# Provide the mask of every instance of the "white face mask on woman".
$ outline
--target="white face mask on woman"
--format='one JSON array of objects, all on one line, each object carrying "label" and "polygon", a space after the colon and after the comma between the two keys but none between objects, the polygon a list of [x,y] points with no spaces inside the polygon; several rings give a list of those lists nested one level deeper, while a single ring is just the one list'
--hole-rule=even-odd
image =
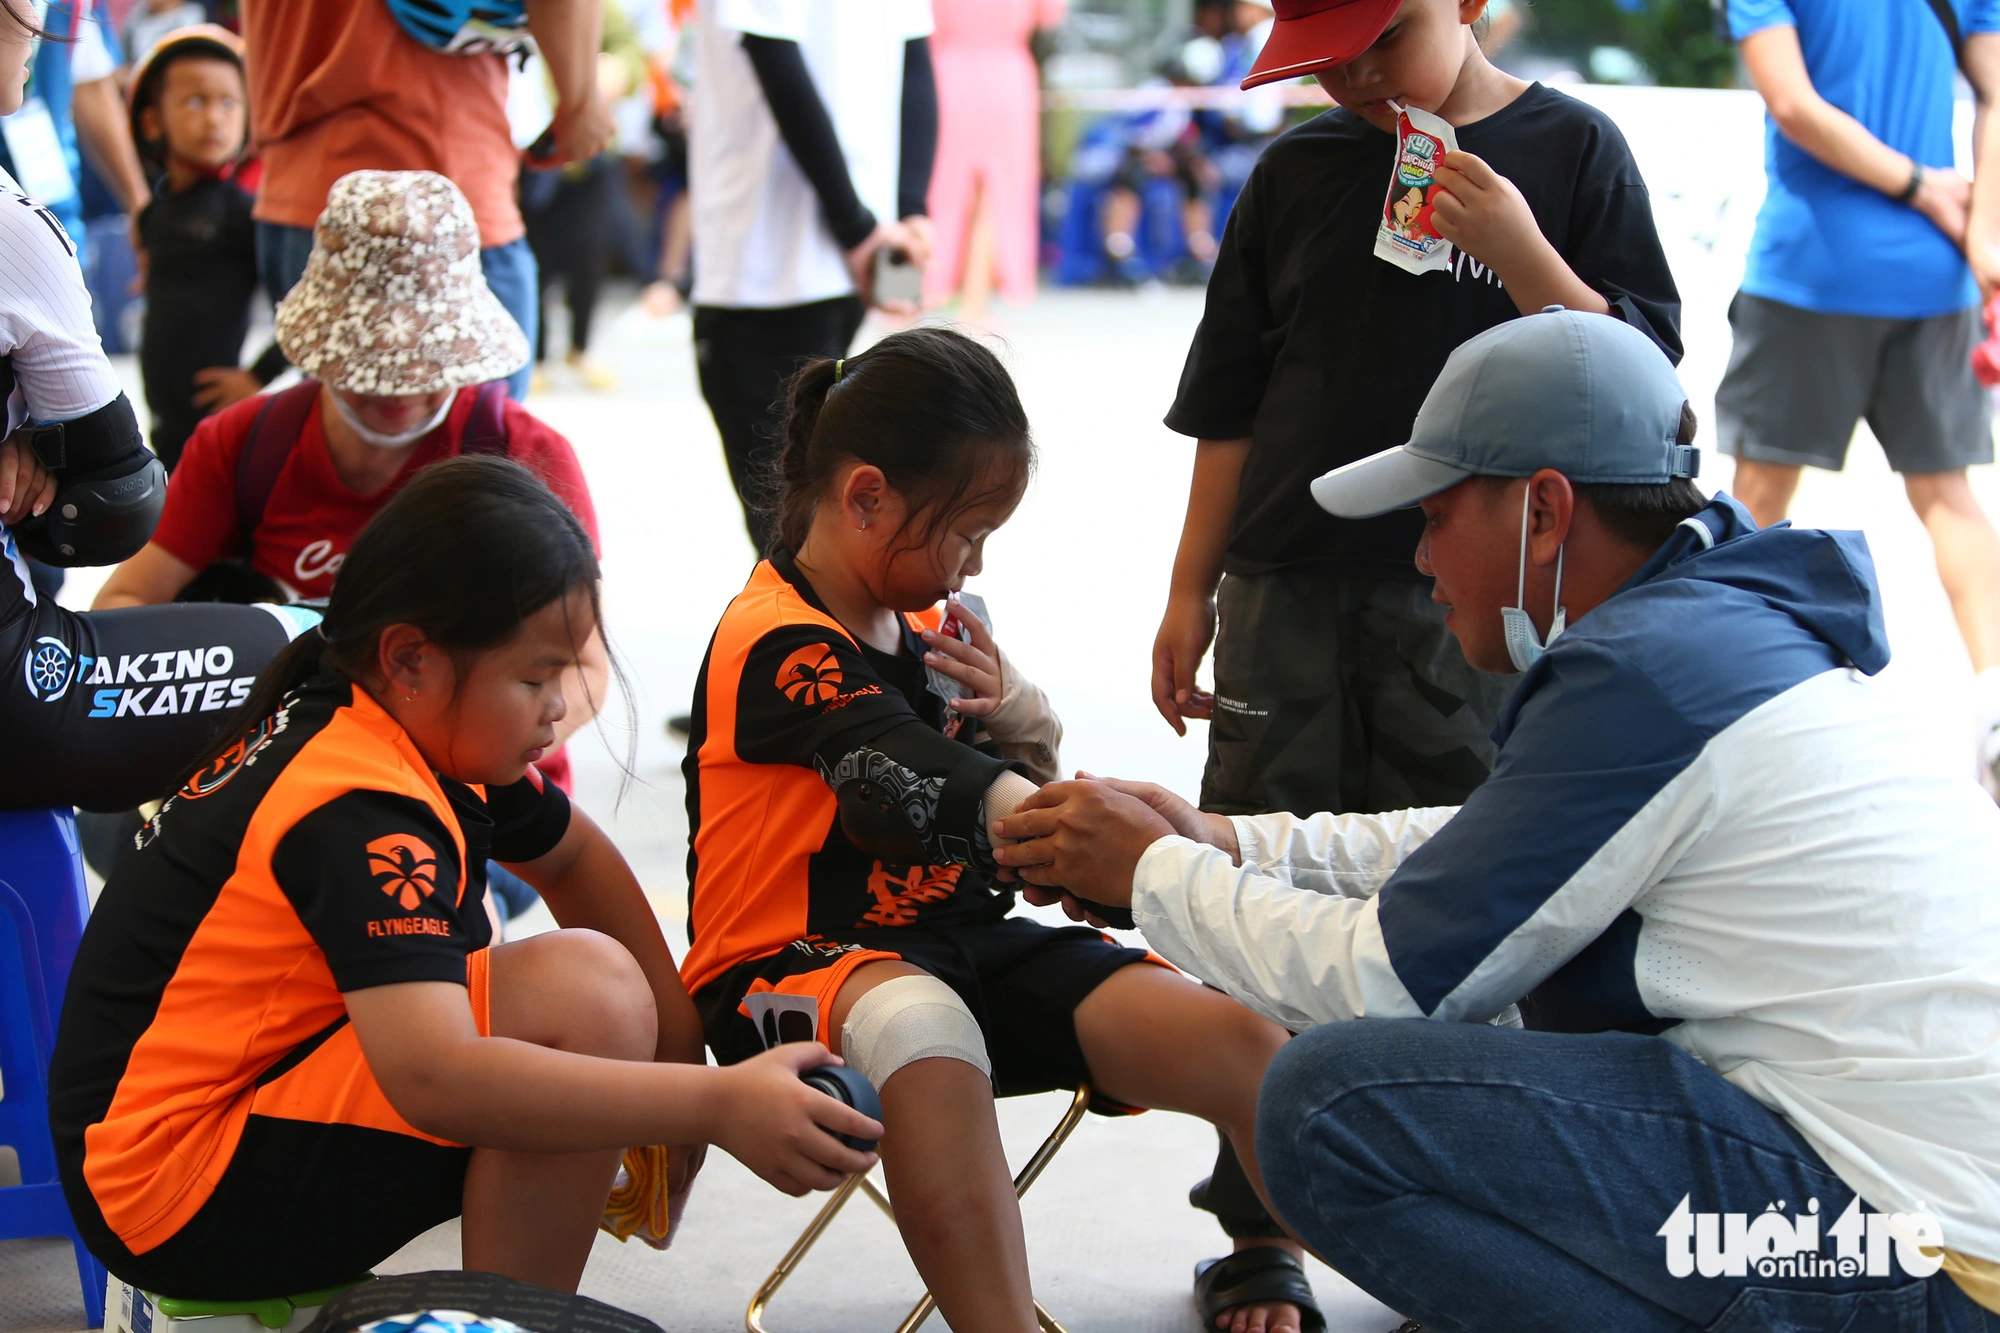
[{"label": "white face mask on woman", "polygon": [[1526,672],[1564,630],[1566,623],[1566,610],[1561,604],[1561,588],[1563,548],[1559,547],[1557,560],[1552,623],[1546,642],[1541,639],[1524,605],[1526,560],[1528,548],[1528,529],[1532,484],[1531,480],[1524,494],[1516,605],[1502,609],[1504,635],[1508,656],[1518,671]]},{"label": "white face mask on woman", "polygon": [[367,444],[380,449],[397,449],[405,447],[419,440],[442,424],[455,401],[456,395],[448,392],[431,418],[408,430],[391,435],[375,431],[364,424],[339,390],[333,390],[330,395],[337,411],[345,423]]}]

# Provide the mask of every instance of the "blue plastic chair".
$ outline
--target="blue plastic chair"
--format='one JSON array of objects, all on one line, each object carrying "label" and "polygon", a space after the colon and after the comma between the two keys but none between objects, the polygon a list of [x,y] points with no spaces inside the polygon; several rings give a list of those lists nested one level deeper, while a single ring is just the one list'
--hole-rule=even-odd
[{"label": "blue plastic chair", "polygon": [[0,812],[0,1085],[0,1142],[17,1153],[22,1184],[0,1188],[0,1239],[66,1236],[75,1250],[88,1327],[103,1326],[106,1270],[89,1252],[77,1232],[59,1182],[48,1118],[47,1075],[61,1003],[89,907],[73,814],[67,810]]}]

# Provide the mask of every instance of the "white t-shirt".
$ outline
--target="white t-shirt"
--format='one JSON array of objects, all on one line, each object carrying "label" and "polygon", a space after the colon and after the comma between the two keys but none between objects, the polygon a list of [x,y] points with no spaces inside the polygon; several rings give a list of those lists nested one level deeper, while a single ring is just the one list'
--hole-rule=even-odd
[{"label": "white t-shirt", "polygon": [[[42,422],[68,421],[87,414],[114,400],[122,389],[103,351],[92,318],[90,301],[70,240],[52,213],[27,197],[9,174],[0,170],[0,356],[10,357],[15,384],[6,402],[5,435],[11,435],[29,418]],[[12,535],[0,526],[0,576],[17,581],[26,604],[34,606],[38,597]]]},{"label": "white t-shirt", "polygon": [[855,289],[840,246],[826,225],[813,188],[785,145],[740,40],[745,33],[796,42],[836,131],[859,200],[882,220],[896,217],[903,65],[906,43],[933,31],[929,0],[702,0],[698,30],[697,69],[689,120],[694,237],[694,304],[771,309],[851,295]]},{"label": "white t-shirt", "polygon": [[75,43],[71,50],[71,86],[93,82],[112,76],[116,67],[105,33],[101,11],[75,24]]},{"label": "white t-shirt", "polygon": [[40,422],[68,421],[89,413],[116,399],[122,388],[101,346],[92,317],[91,305],[71,242],[53,215],[29,198],[6,172],[0,172],[0,356],[9,356],[16,384],[7,402],[5,434],[11,435],[29,416]]}]

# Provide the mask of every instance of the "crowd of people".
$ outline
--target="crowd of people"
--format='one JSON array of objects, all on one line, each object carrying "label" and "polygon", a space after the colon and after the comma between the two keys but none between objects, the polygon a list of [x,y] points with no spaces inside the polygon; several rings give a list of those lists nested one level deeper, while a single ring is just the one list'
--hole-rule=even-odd
[{"label": "crowd of people", "polygon": [[[1150,690],[1166,724],[1210,723],[1199,802],[1138,782],[1065,776],[1057,704],[1006,656],[967,586],[1034,473],[1033,429],[1007,368],[980,337],[922,324],[852,349],[869,308],[910,315],[944,291],[1021,283],[1026,116],[974,145],[961,86],[984,69],[1022,98],[1025,40],[1061,7],[916,0],[703,0],[685,126],[694,358],[758,562],[717,625],[685,716],[690,946],[677,961],[619,848],[570,797],[563,743],[611,696],[594,507],[572,444],[521,405],[553,255],[585,350],[597,271],[567,247],[602,222],[615,97],[637,79],[597,0],[463,6],[346,0],[242,0],[240,34],[195,4],[133,8],[120,143],[152,172],[126,193],[146,267],[149,448],[97,335],[71,222],[32,189],[17,119],[55,51],[81,129],[94,24],[0,0],[0,113],[15,173],[0,175],[0,525],[7,732],[47,760],[7,766],[0,804],[82,808],[107,879],[78,951],[50,1062],[50,1116],[63,1189],[83,1240],[120,1280],[182,1299],[249,1300],[340,1286],[440,1221],[463,1218],[464,1267],[574,1292],[615,1178],[660,1204],[639,1235],[666,1246],[711,1143],[794,1195],[882,1164],[908,1253],[953,1329],[1023,1332],[1038,1323],[994,1098],[1089,1084],[1097,1111],[1179,1110],[1216,1126],[1219,1155],[1191,1195],[1233,1243],[1195,1274],[1203,1326],[1233,1333],[1318,1333],[1308,1249],[1421,1328],[2000,1330],[2000,807],[2000,544],[1966,477],[1992,457],[1990,409],[1969,368],[1979,300],[2000,284],[2000,141],[1978,126],[1972,178],[1951,168],[1952,72],[2000,96],[2000,3],[1729,0],[1728,19],[1770,113],[1769,193],[1740,295],[1716,428],[1736,494],[1704,494],[1675,287],[1640,171],[1611,117],[1487,59],[1484,0],[1304,0],[1203,6],[1180,72],[1260,87],[1311,73],[1337,106],[1266,143],[1238,124],[1127,144],[1101,207],[1134,225],[1163,180],[1207,296],[1166,424],[1197,444]],[[1865,540],[1781,522],[1803,466],[1838,467],[1862,417],[1906,479],[1978,675],[1980,788],[1912,747]],[[1435,266],[1385,259],[1383,181],[1420,168]],[[526,145],[508,115],[509,64],[530,36],[546,71],[547,132]],[[838,1061],[880,1092],[868,1115],[798,1077]],[[88,614],[55,603],[50,574],[115,564]],[[257,288],[277,300],[274,345],[240,364]],[[540,894],[560,928],[508,941],[505,918]],[[1016,899],[1063,908],[1070,928],[1014,915]],[[1202,211],[1231,160],[1228,206]]]}]

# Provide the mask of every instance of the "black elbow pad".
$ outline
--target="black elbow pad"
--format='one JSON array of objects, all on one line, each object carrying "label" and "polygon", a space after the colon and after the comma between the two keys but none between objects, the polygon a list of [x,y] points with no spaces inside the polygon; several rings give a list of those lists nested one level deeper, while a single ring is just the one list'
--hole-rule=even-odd
[{"label": "black elbow pad", "polygon": [[864,748],[849,753],[828,780],[836,796],[842,830],[859,851],[892,865],[920,865],[934,859],[926,849],[924,834],[931,826],[942,779],[924,779],[879,752]]},{"label": "black elbow pad", "polygon": [[57,492],[45,513],[22,522],[12,530],[24,555],[52,566],[75,567],[117,563],[136,553],[150,537],[163,509],[168,478],[164,467],[143,443],[132,405],[124,394],[94,412],[67,422],[27,427],[26,432],[37,460],[56,476]]},{"label": "black elbow pad", "polygon": [[859,850],[890,865],[968,865],[986,876],[996,871],[984,816],[984,792],[1008,764],[950,740],[913,719],[847,752],[833,768],[821,773],[836,797],[843,832]]}]

